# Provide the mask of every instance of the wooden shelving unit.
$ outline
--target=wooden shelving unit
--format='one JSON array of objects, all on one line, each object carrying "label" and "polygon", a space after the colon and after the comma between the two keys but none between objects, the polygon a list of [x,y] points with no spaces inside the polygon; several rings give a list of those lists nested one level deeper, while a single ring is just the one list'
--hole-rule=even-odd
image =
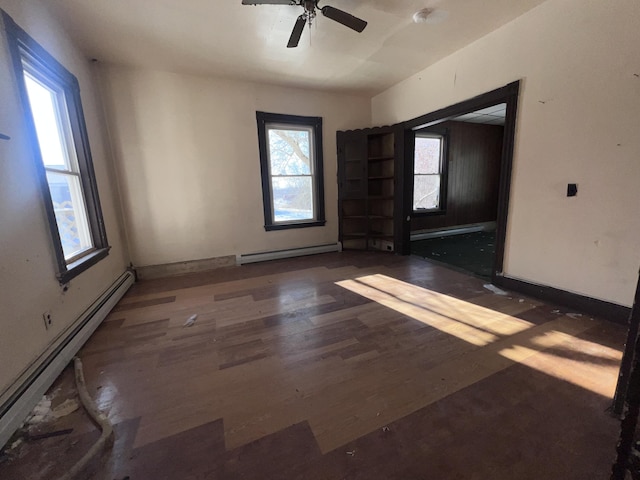
[{"label": "wooden shelving unit", "polygon": [[398,158],[395,146],[396,142],[394,130],[388,128],[380,128],[339,132],[337,137],[338,149],[339,197],[340,221],[340,239],[344,249],[378,250],[395,251],[394,237],[396,218],[394,205],[396,201],[396,165]]}]

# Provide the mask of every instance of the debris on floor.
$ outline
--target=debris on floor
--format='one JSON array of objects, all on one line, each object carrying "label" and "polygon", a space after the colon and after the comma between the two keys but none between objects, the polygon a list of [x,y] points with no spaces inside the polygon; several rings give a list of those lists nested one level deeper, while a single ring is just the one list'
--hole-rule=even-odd
[{"label": "debris on floor", "polygon": [[26,423],[33,425],[44,422],[50,414],[52,401],[50,397],[45,394],[36,406],[35,406],[30,415],[27,419]]},{"label": "debris on floor", "polygon": [[183,326],[186,327],[191,327],[195,322],[198,316],[197,314],[194,314],[187,319]]},{"label": "debris on floor", "polygon": [[73,428],[67,428],[69,429],[65,429],[48,432],[46,433],[33,435],[29,435],[28,440],[40,440],[48,438],[60,436],[67,435],[73,432]]},{"label": "debris on floor", "polygon": [[488,290],[498,295],[507,295],[507,292],[499,288],[492,284],[484,284],[483,287]]},{"label": "debris on floor", "polygon": [[100,433],[80,403],[72,363],[63,372],[26,418],[24,423],[15,433],[0,453],[0,479],[22,478],[31,480],[62,479],[65,475],[88,450],[98,437]]},{"label": "debris on floor", "polygon": [[356,452],[357,451],[353,450],[351,451],[347,451],[346,453],[347,455],[352,457],[355,456]]},{"label": "debris on floor", "polygon": [[581,318],[583,315],[579,313],[567,313],[566,315],[571,318],[576,319]]},{"label": "debris on floor", "polygon": [[55,408],[51,410],[51,413],[54,418],[60,418],[68,415],[76,411],[79,407],[79,403],[74,399],[66,399],[63,403],[59,405]]},{"label": "debris on floor", "polygon": [[382,427],[382,431],[385,432],[389,432],[390,430],[391,429],[387,426],[383,426],[385,427]]}]

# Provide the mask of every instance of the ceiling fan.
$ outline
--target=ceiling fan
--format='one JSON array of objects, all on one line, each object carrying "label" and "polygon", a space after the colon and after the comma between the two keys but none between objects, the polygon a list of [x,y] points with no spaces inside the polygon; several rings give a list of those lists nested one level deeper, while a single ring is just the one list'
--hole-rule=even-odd
[{"label": "ceiling fan", "polygon": [[360,33],[367,26],[367,22],[339,9],[329,6],[318,7],[318,0],[242,0],[242,5],[285,5],[300,6],[304,8],[304,13],[299,16],[295,24],[287,46],[289,48],[297,47],[307,21],[311,27],[311,25],[316,16],[316,9],[320,10],[322,14],[326,17],[350,28]]}]

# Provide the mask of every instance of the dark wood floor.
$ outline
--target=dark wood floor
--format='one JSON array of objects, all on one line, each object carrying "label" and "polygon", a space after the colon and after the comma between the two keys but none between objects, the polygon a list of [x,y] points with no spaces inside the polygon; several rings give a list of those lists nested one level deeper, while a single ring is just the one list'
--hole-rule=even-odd
[{"label": "dark wood floor", "polygon": [[[117,439],[113,454],[103,470],[104,478],[165,479],[584,479],[609,478],[619,423],[606,414],[615,385],[625,331],[622,327],[515,294],[497,295],[483,288],[483,281],[413,258],[367,252],[321,255],[218,270],[208,273],[141,282],[134,286],[81,351],[89,391],[116,426]],[[183,326],[193,314],[199,315],[192,326]]]}]

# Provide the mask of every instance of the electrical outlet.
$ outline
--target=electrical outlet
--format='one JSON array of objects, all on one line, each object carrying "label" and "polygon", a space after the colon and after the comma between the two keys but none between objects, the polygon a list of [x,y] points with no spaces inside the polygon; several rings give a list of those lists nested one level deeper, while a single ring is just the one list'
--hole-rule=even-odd
[{"label": "electrical outlet", "polygon": [[48,311],[43,313],[43,318],[46,330],[47,329],[50,329],[49,328],[52,324],[52,317],[51,312]]}]

